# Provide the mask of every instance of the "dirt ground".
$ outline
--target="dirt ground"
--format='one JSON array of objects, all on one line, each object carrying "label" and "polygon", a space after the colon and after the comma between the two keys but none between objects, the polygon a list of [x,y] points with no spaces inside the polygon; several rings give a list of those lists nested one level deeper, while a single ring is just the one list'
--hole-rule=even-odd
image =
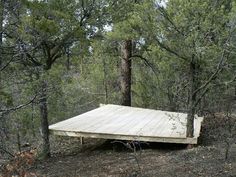
[{"label": "dirt ground", "polygon": [[232,145],[229,151],[227,160],[225,159],[227,146],[226,141],[234,141],[232,134],[228,134],[228,130],[227,121],[223,120],[216,116],[212,116],[205,119],[198,145],[191,149],[187,149],[185,145],[158,143],[136,143],[136,151],[125,142],[115,142],[111,140],[85,139],[85,144],[81,147],[79,139],[64,137],[52,137],[51,142],[52,140],[52,157],[47,160],[38,160],[29,170],[35,173],[39,176],[54,177],[121,177],[187,177],[212,177],[236,177],[236,145],[230,144]]},{"label": "dirt ground", "polygon": [[[70,154],[54,154],[53,157],[46,161],[40,162],[35,166],[33,171],[43,176],[59,177],[79,176],[83,177],[98,176],[118,176],[131,177],[140,176],[144,177],[153,176],[176,176],[180,177],[207,176],[236,176],[236,162],[225,161],[224,156],[224,152],[221,147],[209,146],[199,146],[188,150],[183,146],[179,146],[171,144],[150,144],[150,147],[134,153],[124,149],[121,150],[120,144],[118,150],[110,145],[110,142],[105,142],[98,146],[101,142],[97,142],[97,146],[92,144],[89,149],[80,150],[79,152],[74,152]],[[87,140],[87,143],[93,140]],[[68,150],[72,150],[68,146]]]}]

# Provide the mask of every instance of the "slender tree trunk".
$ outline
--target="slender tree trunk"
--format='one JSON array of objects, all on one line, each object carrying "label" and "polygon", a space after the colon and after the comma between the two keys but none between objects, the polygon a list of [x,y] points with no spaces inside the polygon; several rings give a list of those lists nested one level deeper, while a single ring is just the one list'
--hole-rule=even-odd
[{"label": "slender tree trunk", "polygon": [[[0,6],[0,68],[2,68],[2,63],[3,55],[2,57],[3,49],[2,51],[3,37],[3,29],[4,13],[4,8],[5,2],[6,1],[2,0],[0,2],[1,3]],[[1,70],[0,73],[0,91],[1,89],[1,84],[2,86],[1,81]]]},{"label": "slender tree trunk", "polygon": [[33,137],[37,136],[35,134],[35,129],[34,122],[35,124],[34,118],[34,114],[35,112],[34,107],[34,103],[32,103],[31,108],[31,125],[32,133]]},{"label": "slender tree trunk", "polygon": [[104,82],[105,96],[105,104],[109,103],[108,102],[108,90],[107,79],[107,75],[106,62],[104,57],[103,59],[103,69],[104,79],[103,84]]},{"label": "slender tree trunk", "polygon": [[[2,0],[0,2],[1,3],[0,6],[0,49],[2,53],[2,48],[3,34],[3,27],[4,13],[4,8],[5,2],[6,1]],[[2,58],[2,55],[0,55],[1,58],[0,59]],[[1,64],[1,59],[0,62]]]},{"label": "slender tree trunk", "polygon": [[236,84],[234,87],[234,100],[236,100]]},{"label": "slender tree trunk", "polygon": [[195,106],[196,98],[196,94],[194,92],[196,89],[196,62],[195,64],[194,59],[192,59],[192,61],[190,63],[189,84],[190,84],[189,95],[189,104],[188,108],[187,123],[187,137],[193,137],[194,135],[194,117],[196,110]]},{"label": "slender tree trunk", "polygon": [[41,129],[42,133],[43,145],[42,154],[43,158],[47,158],[50,157],[50,149],[49,134],[49,130],[48,115],[47,98],[47,83],[46,81],[42,81],[41,85],[40,106],[41,124]]},{"label": "slender tree trunk", "polygon": [[132,63],[130,57],[131,59],[132,53],[132,40],[125,40],[122,45],[121,52],[122,59],[121,64],[121,94],[122,92],[121,104],[127,106],[131,106],[131,69]]},{"label": "slender tree trunk", "polygon": [[66,58],[67,58],[66,62],[66,66],[67,70],[70,70],[70,50],[67,46],[65,49],[66,53]]},{"label": "slender tree trunk", "polygon": [[18,150],[21,154],[21,140],[20,131],[18,125],[17,126],[17,142]]},{"label": "slender tree trunk", "polygon": [[[3,27],[4,11],[4,4],[5,6],[4,0],[1,0],[0,3],[1,3],[0,6],[0,68],[2,68],[2,58],[3,60],[2,51],[3,35]],[[2,148],[5,148],[5,140],[4,135],[5,123],[4,116],[1,112],[0,115],[0,143]],[[2,81],[1,70],[0,72],[0,93],[2,89]],[[3,104],[1,100],[0,101],[0,108],[4,107],[3,106]]]}]

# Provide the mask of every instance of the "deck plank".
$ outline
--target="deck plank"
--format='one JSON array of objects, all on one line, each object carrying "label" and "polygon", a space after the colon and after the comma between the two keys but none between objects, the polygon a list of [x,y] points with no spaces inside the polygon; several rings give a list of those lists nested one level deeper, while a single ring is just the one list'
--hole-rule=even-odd
[{"label": "deck plank", "polygon": [[147,109],[123,106],[108,104],[110,105],[104,105],[100,107],[80,115],[52,125],[49,128],[51,133],[56,135],[73,136],[77,136],[97,138],[122,139],[125,140],[153,141],[158,142],[186,143],[195,144],[197,143],[197,139],[200,135],[201,123],[204,118],[196,116],[194,123],[194,138],[186,138],[186,126],[187,114]]},{"label": "deck plank", "polygon": [[94,114],[92,111],[90,115],[89,113],[89,117],[92,117],[92,119],[91,121],[87,121],[86,117],[85,119],[84,117],[83,121],[74,122],[74,125],[70,127],[71,130],[76,131],[93,131],[97,127],[102,125],[106,125],[106,122],[108,122],[115,118],[123,108],[121,107],[119,108],[109,109],[105,111],[100,111],[103,112],[99,114],[99,113]]}]

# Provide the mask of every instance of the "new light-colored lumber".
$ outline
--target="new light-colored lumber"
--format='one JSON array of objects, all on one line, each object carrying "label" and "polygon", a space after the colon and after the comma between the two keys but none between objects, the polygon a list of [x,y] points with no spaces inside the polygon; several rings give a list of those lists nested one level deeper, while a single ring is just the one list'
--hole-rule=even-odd
[{"label": "new light-colored lumber", "polygon": [[201,117],[195,116],[194,123],[194,138],[186,138],[186,130],[187,114],[183,113],[170,112],[148,109],[115,105],[109,104],[107,105],[103,105],[100,107],[77,116],[54,124],[49,127],[51,133],[55,135],[80,137],[101,138],[108,139],[129,140],[159,142],[179,143],[190,144],[197,144],[197,139],[200,135],[201,123],[204,119]]}]

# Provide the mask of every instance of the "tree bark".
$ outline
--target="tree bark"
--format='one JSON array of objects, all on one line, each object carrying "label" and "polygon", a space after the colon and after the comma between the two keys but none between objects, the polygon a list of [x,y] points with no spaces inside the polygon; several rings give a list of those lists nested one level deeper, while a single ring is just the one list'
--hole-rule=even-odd
[{"label": "tree bark", "polygon": [[195,106],[196,98],[196,92],[195,94],[196,86],[196,64],[193,60],[195,59],[192,59],[191,63],[190,61],[189,76],[189,83],[190,87],[189,92],[189,102],[187,118],[187,137],[193,137],[194,135],[194,117],[196,110]]},{"label": "tree bark", "polygon": [[[6,1],[2,0],[0,2],[1,3],[0,6],[0,51],[2,48],[3,34],[3,27],[4,13],[4,8],[5,2]],[[1,63],[1,59],[0,61]]]},{"label": "tree bark", "polygon": [[40,104],[40,110],[41,122],[41,126],[43,145],[42,154],[43,158],[47,158],[50,157],[50,150],[49,133],[48,115],[47,98],[47,83],[46,81],[42,81],[41,86]]},{"label": "tree bark", "polygon": [[132,53],[132,40],[125,40],[122,45],[121,52],[122,59],[121,62],[121,82],[120,82],[122,98],[121,99],[121,105],[127,106],[131,106],[131,69],[132,63],[130,57],[131,59]]},{"label": "tree bark", "polygon": [[[3,27],[4,11],[4,4],[5,6],[4,0],[1,0],[0,3],[1,3],[0,6],[0,70],[2,67],[2,58],[3,60],[2,51],[3,34]],[[0,122],[1,120],[0,125],[0,143],[3,149],[4,148],[5,150],[5,145],[4,134],[3,136],[5,127],[5,121],[3,117],[4,116],[1,112],[0,115]],[[1,70],[0,73],[0,92],[2,89],[2,79]],[[3,103],[0,99],[0,108],[2,108],[3,107]]]},{"label": "tree bark", "polygon": [[65,47],[66,57],[67,61],[66,59],[66,66],[67,70],[70,70],[70,51],[69,47]]},{"label": "tree bark", "polygon": [[109,103],[108,102],[108,92],[107,77],[107,71],[105,58],[102,59],[103,63],[103,70],[104,78],[103,82],[105,91],[105,104]]},{"label": "tree bark", "polygon": [[[6,1],[2,0],[0,2],[0,70],[2,67],[2,62],[3,56],[2,57],[3,50],[2,52],[3,37],[3,28],[4,14],[4,10],[5,2]],[[0,90],[1,88],[1,84],[2,86],[1,81],[1,70],[0,73]]]}]

